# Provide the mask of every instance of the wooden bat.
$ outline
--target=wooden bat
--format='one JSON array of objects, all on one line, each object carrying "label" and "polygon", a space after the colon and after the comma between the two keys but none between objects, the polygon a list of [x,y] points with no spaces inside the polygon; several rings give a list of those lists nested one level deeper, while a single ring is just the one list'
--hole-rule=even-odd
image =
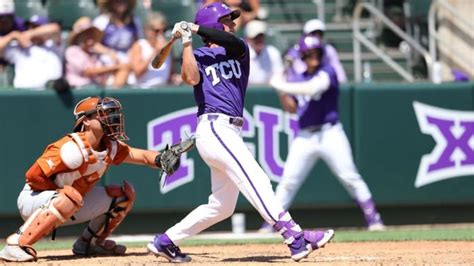
[{"label": "wooden bat", "polygon": [[161,67],[170,53],[173,44],[177,38],[173,36],[168,42],[153,59],[151,64],[154,69],[157,69]]},{"label": "wooden bat", "polygon": [[[172,46],[175,40],[179,38],[173,35],[171,39],[168,42],[153,59],[151,64],[153,68],[157,69],[161,67],[166,60],[171,51]],[[188,30],[190,26],[186,23],[180,23],[180,26],[182,30]]]}]

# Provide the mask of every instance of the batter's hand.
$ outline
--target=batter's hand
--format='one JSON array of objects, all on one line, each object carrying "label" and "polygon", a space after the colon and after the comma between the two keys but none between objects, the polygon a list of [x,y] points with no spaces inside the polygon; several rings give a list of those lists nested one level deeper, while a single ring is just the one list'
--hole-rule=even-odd
[{"label": "batter's hand", "polygon": [[172,34],[175,38],[181,38],[182,40],[183,45],[192,42],[192,34],[190,26],[189,27],[188,22],[184,21],[182,21],[175,24],[173,29]]}]

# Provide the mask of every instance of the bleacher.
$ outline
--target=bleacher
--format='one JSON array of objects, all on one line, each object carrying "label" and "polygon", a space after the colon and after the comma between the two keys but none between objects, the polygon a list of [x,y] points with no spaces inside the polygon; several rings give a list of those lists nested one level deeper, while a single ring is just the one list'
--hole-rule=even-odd
[{"label": "bleacher", "polygon": [[[269,11],[266,20],[269,25],[268,41],[275,46],[283,53],[300,37],[303,25],[309,19],[317,18],[317,6],[314,0],[295,0],[291,1],[279,0],[261,0],[261,5]],[[352,27],[352,1],[342,1],[345,5],[341,5],[341,1],[334,0],[325,0],[324,4],[326,29],[325,39],[336,47],[339,53],[342,64],[350,81],[354,80],[354,69]],[[96,17],[99,11],[95,0],[15,0],[16,14],[26,19],[34,14],[46,15],[52,22],[58,22],[66,33],[70,30],[75,20],[82,16]],[[167,16],[169,30],[174,23],[183,20],[192,20],[196,10],[193,0],[151,0],[151,10],[159,10]],[[370,52],[363,50],[362,59],[365,65],[370,65],[372,80],[381,81],[399,81],[403,80],[398,74]],[[397,47],[393,48],[386,48],[387,53],[391,55],[398,62],[407,63],[406,55],[402,54]],[[135,13],[143,18],[147,11],[143,5],[143,1],[138,1]],[[369,29],[370,23],[368,19],[362,22],[363,29]],[[179,55],[179,51],[174,54]]]},{"label": "bleacher", "polygon": [[[261,0],[261,5],[268,10],[268,16],[267,21],[272,29],[274,36],[270,36],[269,41],[283,52],[301,36],[303,25],[307,20],[317,18],[318,8],[314,0],[297,0],[293,1],[275,0]],[[338,6],[337,0],[326,0],[324,3],[324,14],[327,30],[324,38],[338,50],[341,62],[346,72],[349,81],[354,81],[354,64],[353,49],[352,26],[352,7],[350,1],[342,1],[346,5]],[[402,81],[403,79],[388,66],[369,51],[365,50],[362,54],[362,59],[366,66],[370,65],[372,80],[379,81]],[[397,63],[406,64],[407,62],[406,56],[400,52],[398,48],[386,48],[387,53],[391,55]],[[370,27],[369,19],[362,22],[362,28],[366,30]]]}]

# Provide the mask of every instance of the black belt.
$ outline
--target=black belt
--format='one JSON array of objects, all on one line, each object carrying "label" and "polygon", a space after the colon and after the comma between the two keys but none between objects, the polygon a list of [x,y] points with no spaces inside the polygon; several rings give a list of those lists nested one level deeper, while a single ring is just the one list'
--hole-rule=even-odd
[{"label": "black belt", "polygon": [[321,131],[324,127],[328,125],[332,126],[338,123],[338,121],[331,121],[324,124],[312,126],[310,126],[302,129],[308,131],[312,133]]},{"label": "black belt", "polygon": [[[238,127],[242,127],[244,122],[244,119],[240,117],[229,117],[229,124],[231,124]],[[220,116],[217,114],[211,114],[207,115],[208,120],[213,121],[218,120],[216,119]],[[224,117],[223,115],[222,117]]]},{"label": "black belt", "polygon": [[238,127],[242,127],[244,122],[244,119],[240,117],[230,117],[229,119],[229,123],[233,125]]}]

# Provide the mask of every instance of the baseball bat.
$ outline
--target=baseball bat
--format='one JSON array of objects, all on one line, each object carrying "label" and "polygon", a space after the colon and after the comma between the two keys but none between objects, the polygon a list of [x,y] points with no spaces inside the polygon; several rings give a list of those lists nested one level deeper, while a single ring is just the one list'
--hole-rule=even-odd
[{"label": "baseball bat", "polygon": [[153,59],[151,64],[154,69],[157,69],[161,67],[170,53],[173,44],[177,38],[173,36],[167,43]]}]

